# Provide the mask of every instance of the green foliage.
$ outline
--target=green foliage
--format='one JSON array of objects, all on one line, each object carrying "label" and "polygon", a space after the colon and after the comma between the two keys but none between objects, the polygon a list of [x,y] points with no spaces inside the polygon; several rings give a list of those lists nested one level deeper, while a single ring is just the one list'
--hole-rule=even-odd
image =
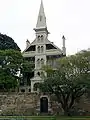
[{"label": "green foliage", "polygon": [[3,91],[10,91],[10,88],[15,89],[16,88],[18,83],[16,79],[15,80],[15,76],[14,78],[13,76],[9,74],[4,70],[2,71],[1,69],[0,74],[0,90]]},{"label": "green foliage", "polygon": [[18,78],[17,74],[20,69],[22,61],[23,63],[23,58],[20,51],[10,50],[0,50],[0,89],[6,91],[7,91],[11,88],[15,88],[18,84],[19,76]]},{"label": "green foliage", "polygon": [[90,52],[84,52],[86,53],[78,54],[71,56],[65,57],[57,61],[57,66],[56,70],[53,70],[53,69],[49,67],[45,67],[45,71],[46,71],[48,75],[49,72],[49,76],[45,77],[44,75],[44,82],[40,84],[40,87],[41,91],[51,93],[49,94],[54,94],[57,98],[58,103],[60,103],[66,115],[67,114],[68,114],[70,110],[74,107],[75,100],[78,98],[79,98],[86,93],[87,89],[90,89]]},{"label": "green foliage", "polygon": [[27,60],[23,59],[22,69],[23,67],[22,72],[30,72],[28,71],[32,72],[34,68],[34,64]]},{"label": "green foliage", "polygon": [[0,50],[12,49],[20,51],[20,49],[17,44],[16,44],[12,38],[6,35],[4,35],[0,33]]},{"label": "green foliage", "polygon": [[5,51],[1,50],[0,53],[0,64],[2,68],[6,69],[12,73],[14,75],[18,73],[16,73],[20,67],[22,62],[23,62],[23,58],[20,51],[10,50],[3,50]]},{"label": "green foliage", "polygon": [[[11,88],[15,88],[22,80],[25,81],[26,81],[27,78],[28,80],[27,82],[29,81],[30,83],[30,76],[33,76],[30,74],[32,71],[31,67],[32,69],[33,67],[28,61],[24,60],[20,51],[20,49],[17,44],[16,44],[12,38],[6,35],[4,35],[0,33],[0,86],[1,90],[2,88],[7,90]],[[18,71],[19,73],[21,76],[18,76]],[[28,75],[28,78],[27,77]]]},{"label": "green foliage", "polygon": [[21,85],[30,85],[31,84],[30,79],[31,78],[33,77],[34,68],[34,64],[27,60],[23,59],[23,62],[21,66],[21,73],[23,77],[22,77],[21,81]]},{"label": "green foliage", "polygon": [[[32,77],[33,67],[34,69],[34,64],[33,64],[28,61],[24,59],[23,58],[23,57],[20,51],[15,51],[17,50],[8,49],[10,50],[0,50],[0,86],[1,90],[5,90],[4,91],[11,89],[12,88],[18,87],[17,86],[22,84],[23,85],[30,85],[30,78]],[[19,76],[18,74],[19,72]]]}]

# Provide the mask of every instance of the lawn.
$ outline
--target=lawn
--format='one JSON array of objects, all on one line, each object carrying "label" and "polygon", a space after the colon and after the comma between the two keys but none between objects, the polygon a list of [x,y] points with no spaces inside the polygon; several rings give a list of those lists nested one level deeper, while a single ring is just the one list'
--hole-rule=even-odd
[{"label": "lawn", "polygon": [[84,117],[86,116],[80,117],[65,117],[57,116],[59,117],[49,116],[0,116],[0,120],[90,120],[90,116]]},{"label": "lawn", "polygon": [[73,117],[75,116],[71,117],[59,117],[61,116],[58,117],[57,115],[56,120],[90,120],[90,116],[77,116]]},{"label": "lawn", "polygon": [[56,117],[52,116],[0,116],[0,120],[56,120]]}]

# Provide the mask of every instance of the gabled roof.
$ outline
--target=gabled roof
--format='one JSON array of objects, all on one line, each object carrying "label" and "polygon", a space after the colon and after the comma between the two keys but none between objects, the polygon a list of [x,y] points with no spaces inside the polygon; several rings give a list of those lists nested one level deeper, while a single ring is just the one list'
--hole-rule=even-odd
[{"label": "gabled roof", "polygon": [[62,50],[56,46],[53,42],[51,42],[47,39],[46,45],[47,44],[52,44],[55,48],[61,52],[62,52]]},{"label": "gabled roof", "polygon": [[[53,42],[50,42],[47,38],[45,44],[49,44],[53,45],[56,49],[62,53],[62,50],[56,46]],[[31,45],[22,52],[26,52],[27,50],[28,49],[32,46],[37,44],[36,41],[36,39],[30,44]]]}]

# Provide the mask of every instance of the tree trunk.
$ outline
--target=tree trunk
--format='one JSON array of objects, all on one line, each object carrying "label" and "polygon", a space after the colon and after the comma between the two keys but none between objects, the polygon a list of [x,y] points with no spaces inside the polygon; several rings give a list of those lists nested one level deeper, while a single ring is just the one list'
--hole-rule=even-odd
[{"label": "tree trunk", "polygon": [[64,116],[71,116],[70,111],[69,109],[64,109]]}]

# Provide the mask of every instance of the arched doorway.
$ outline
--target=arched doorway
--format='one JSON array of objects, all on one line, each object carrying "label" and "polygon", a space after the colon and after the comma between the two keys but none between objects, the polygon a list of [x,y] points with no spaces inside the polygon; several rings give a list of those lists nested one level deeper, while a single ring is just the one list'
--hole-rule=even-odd
[{"label": "arched doorway", "polygon": [[39,87],[40,83],[35,83],[33,87],[34,92],[35,91],[38,91],[39,89]]},{"label": "arched doorway", "polygon": [[48,98],[46,97],[42,97],[40,100],[40,112],[43,113],[48,113]]}]

